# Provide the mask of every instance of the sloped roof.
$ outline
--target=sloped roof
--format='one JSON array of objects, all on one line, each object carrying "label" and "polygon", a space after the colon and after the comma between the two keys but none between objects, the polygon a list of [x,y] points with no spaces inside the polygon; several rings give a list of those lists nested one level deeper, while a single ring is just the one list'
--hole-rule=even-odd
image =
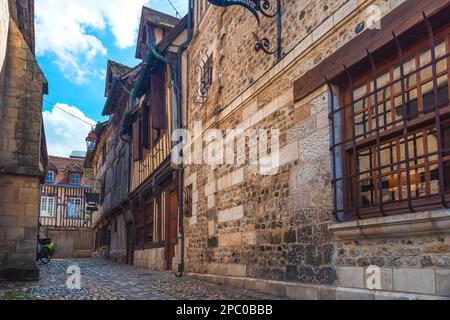
[{"label": "sloped roof", "polygon": [[178,24],[179,20],[179,19],[173,16],[157,11],[147,7],[143,6],[142,15],[142,19],[143,19],[145,23],[150,23],[165,29],[171,29],[176,25]]},{"label": "sloped roof", "polygon": [[85,159],[62,158],[64,157],[49,156],[49,164],[50,162],[52,168],[56,168],[59,171],[64,170],[68,170],[72,172],[82,172],[81,168],[80,170],[80,164],[82,167],[84,160]]},{"label": "sloped roof", "polygon": [[123,64],[110,60],[108,62],[108,67],[113,77],[120,77],[131,70],[132,68],[129,67]]}]

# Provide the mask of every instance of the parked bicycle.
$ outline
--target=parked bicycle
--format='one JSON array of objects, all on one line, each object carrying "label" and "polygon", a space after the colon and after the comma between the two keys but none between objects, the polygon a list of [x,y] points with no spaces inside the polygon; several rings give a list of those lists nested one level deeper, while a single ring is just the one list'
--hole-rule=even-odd
[{"label": "parked bicycle", "polygon": [[55,252],[55,246],[52,242],[50,238],[41,238],[43,239],[38,239],[38,249],[36,261],[40,261],[43,264],[48,264],[51,260]]}]

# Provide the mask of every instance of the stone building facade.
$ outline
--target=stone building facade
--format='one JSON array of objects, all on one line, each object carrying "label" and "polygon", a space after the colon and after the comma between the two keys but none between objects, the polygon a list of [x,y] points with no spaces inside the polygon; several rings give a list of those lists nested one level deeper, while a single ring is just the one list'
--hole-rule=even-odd
[{"label": "stone building facade", "polygon": [[[372,213],[363,216],[365,208],[349,205],[346,198],[354,199],[351,182],[341,174],[352,168],[341,167],[346,158],[334,142],[339,139],[342,124],[333,112],[349,102],[339,95],[340,87],[349,88],[344,63],[355,81],[373,70],[367,51],[373,52],[375,69],[397,56],[392,34],[397,34],[407,49],[421,39],[425,47],[430,44],[422,11],[430,18],[437,39],[444,38],[448,1],[381,0],[281,1],[281,60],[274,54],[265,54],[261,48],[263,41],[255,52],[255,35],[269,38],[269,52],[276,46],[277,20],[261,16],[260,26],[249,11],[237,6],[221,8],[202,0],[194,0],[194,35],[189,47],[188,97],[187,126],[193,137],[185,148],[185,187],[190,193],[189,209],[184,224],[185,272],[194,277],[229,284],[297,299],[408,299],[450,297],[449,240],[449,220],[447,183],[448,171],[442,170],[439,204],[416,207],[416,201],[398,211],[374,200]],[[194,149],[205,150],[207,159],[212,146],[217,161],[217,144],[223,144],[217,130],[224,136],[229,129],[240,129],[247,137],[247,143],[236,143],[232,149],[225,149],[224,158],[235,154],[225,166],[222,161],[206,164]],[[254,135],[267,128],[278,130],[278,142],[272,136],[272,145],[266,146],[262,160],[278,154],[278,163],[269,165],[271,175],[264,174],[261,163],[248,162],[251,150],[263,140]],[[382,188],[389,188],[388,196],[397,197],[399,190],[414,189],[405,185],[404,176],[419,185],[418,173],[392,174],[387,182],[373,183]],[[426,168],[431,177],[423,176],[430,189],[436,188],[435,169]],[[381,284],[374,291],[368,280],[375,269]],[[385,135],[374,133],[375,148],[379,149]],[[444,116],[442,138],[444,150],[448,139]],[[443,84],[436,93],[448,103]],[[362,189],[367,193],[376,187]],[[392,202],[400,206],[396,198]]]},{"label": "stone building facade", "polygon": [[47,158],[46,144],[42,121],[42,96],[47,93],[47,82],[35,59],[34,50],[34,1],[0,1],[0,8],[0,81],[0,195],[0,276],[13,279],[34,279],[38,277],[39,272],[35,265],[38,230],[40,185],[43,181]]}]

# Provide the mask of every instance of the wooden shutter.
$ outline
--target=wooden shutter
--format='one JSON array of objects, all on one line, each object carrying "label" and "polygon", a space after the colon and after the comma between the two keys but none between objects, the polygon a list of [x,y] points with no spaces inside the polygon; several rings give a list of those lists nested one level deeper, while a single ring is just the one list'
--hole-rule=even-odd
[{"label": "wooden shutter", "polygon": [[140,148],[141,150],[140,143],[140,138],[141,134],[139,117],[137,117],[135,121],[133,123],[132,144],[133,161],[138,161],[141,159],[140,154]]},{"label": "wooden shutter", "polygon": [[160,129],[164,130],[167,129],[167,123],[166,100],[166,90],[165,79],[163,69],[151,75],[150,111],[151,115],[152,127],[156,129]]},{"label": "wooden shutter", "polygon": [[150,134],[151,130],[150,121],[150,114],[149,105],[145,102],[142,106],[142,115],[143,113],[142,120],[142,143],[143,147],[149,150],[152,148],[151,143]]}]

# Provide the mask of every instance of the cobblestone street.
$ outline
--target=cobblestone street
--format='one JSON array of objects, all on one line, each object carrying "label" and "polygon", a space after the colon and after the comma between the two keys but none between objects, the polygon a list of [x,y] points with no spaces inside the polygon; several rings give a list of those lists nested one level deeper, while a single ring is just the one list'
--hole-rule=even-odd
[{"label": "cobblestone street", "polygon": [[[231,287],[209,283],[185,277],[179,278],[168,272],[157,272],[132,266],[124,265],[101,260],[56,260],[45,266],[40,265],[41,274],[40,281],[28,283],[18,283],[0,282],[0,299],[64,300],[253,300],[276,299],[273,297]],[[81,268],[81,290],[70,290],[66,288],[66,282],[69,275],[66,274],[67,268],[75,264]]]}]

